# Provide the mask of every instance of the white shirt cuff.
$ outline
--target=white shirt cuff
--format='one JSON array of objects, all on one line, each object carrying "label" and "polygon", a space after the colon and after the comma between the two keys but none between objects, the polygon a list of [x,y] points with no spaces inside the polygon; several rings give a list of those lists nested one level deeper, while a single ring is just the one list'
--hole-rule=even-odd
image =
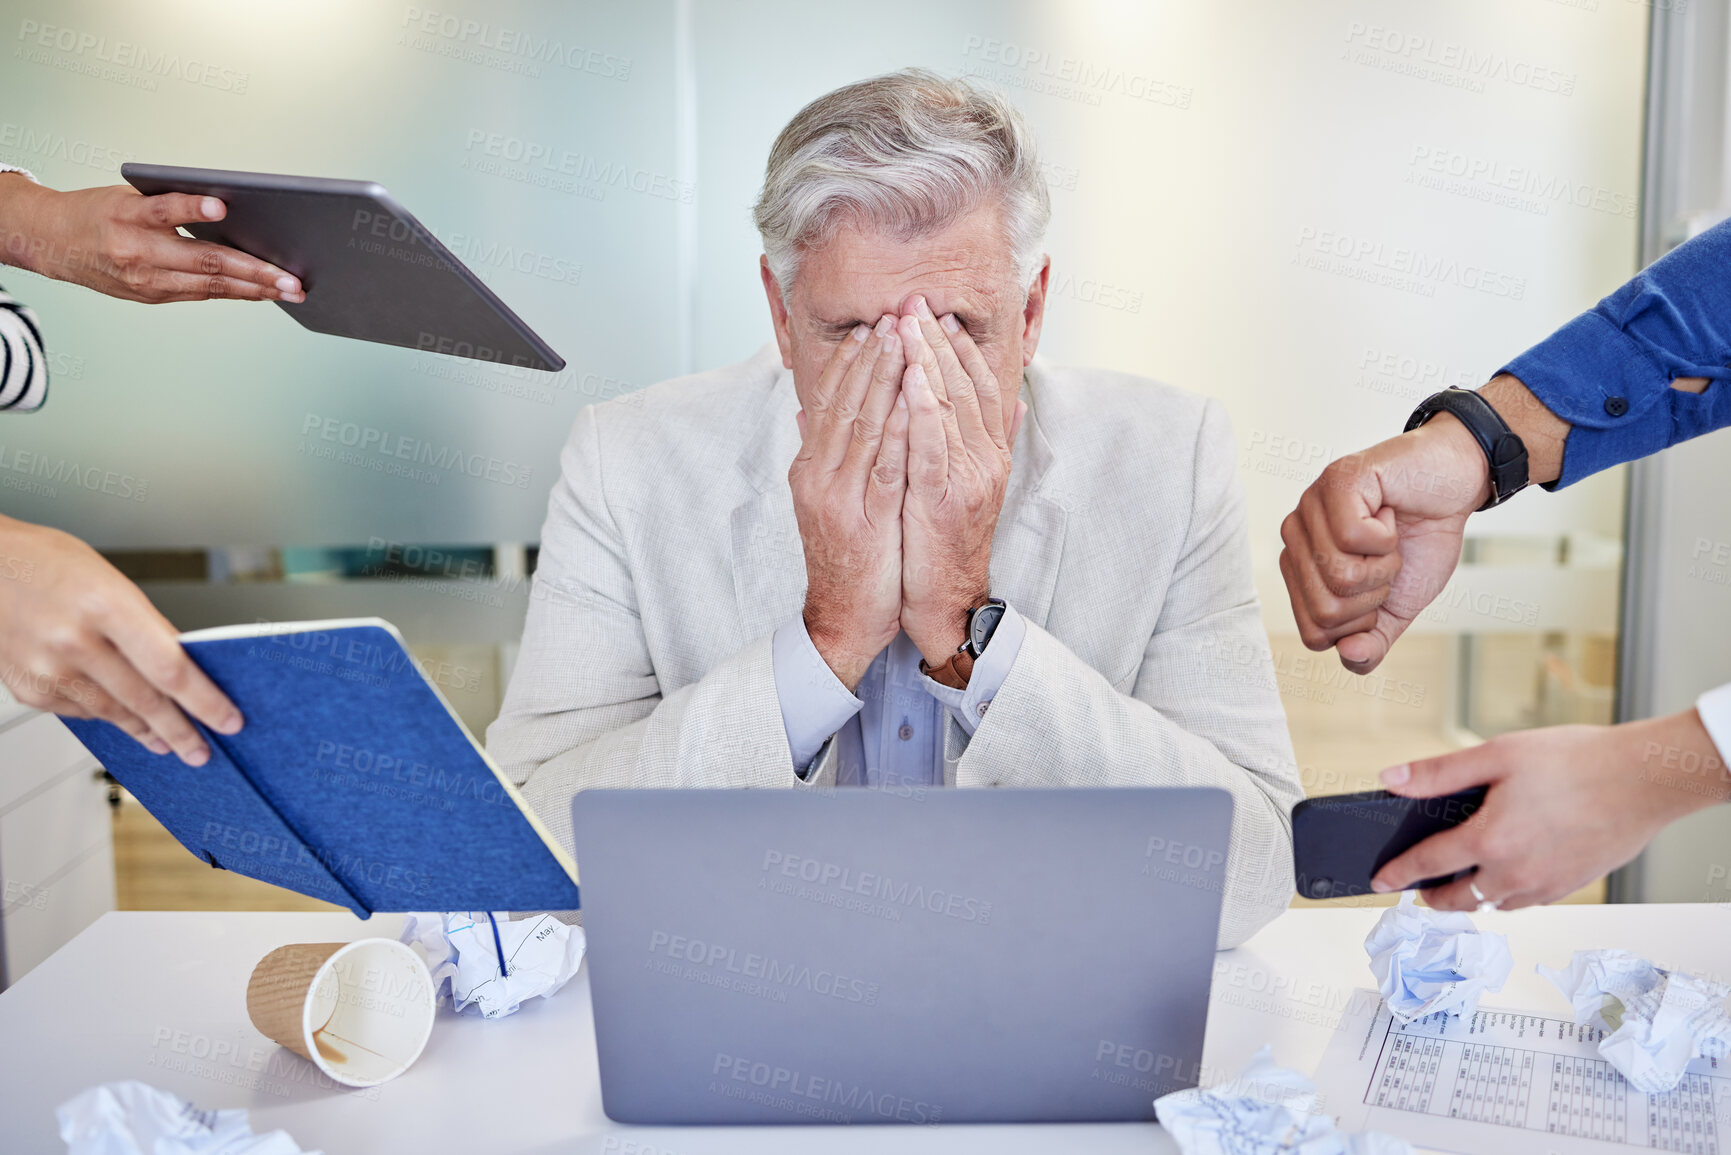
[{"label": "white shirt cuff", "polygon": [[942,684],[921,673],[921,681],[926,691],[947,707],[951,715],[971,738],[986,714],[991,701],[999,691],[1015,660],[1027,631],[1026,621],[1008,604],[984,651],[974,664],[966,689],[956,689]]},{"label": "white shirt cuff", "polygon": [[1731,682],[1704,693],[1697,699],[1696,708],[1704,726],[1718,751],[1722,762],[1731,766]]},{"label": "white shirt cuff", "polygon": [[772,667],[779,703],[796,773],[803,779],[825,744],[864,704],[839,681],[811,640],[800,613],[778,628],[772,638]]}]

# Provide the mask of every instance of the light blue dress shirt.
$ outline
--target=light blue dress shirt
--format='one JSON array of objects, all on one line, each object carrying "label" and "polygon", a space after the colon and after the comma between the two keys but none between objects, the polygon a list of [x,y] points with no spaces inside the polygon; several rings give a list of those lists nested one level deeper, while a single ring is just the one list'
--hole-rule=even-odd
[{"label": "light blue dress shirt", "polygon": [[920,652],[904,631],[872,660],[855,694],[839,681],[811,640],[800,613],[778,628],[772,642],[772,663],[780,706],[796,773],[804,778],[830,739],[857,718],[864,764],[863,782],[838,773],[838,785],[899,786],[942,786],[945,716],[954,717],[970,738],[986,717],[989,706],[1013,664],[1026,633],[1026,622],[1009,606],[975,665],[965,690],[944,686],[919,671]]}]

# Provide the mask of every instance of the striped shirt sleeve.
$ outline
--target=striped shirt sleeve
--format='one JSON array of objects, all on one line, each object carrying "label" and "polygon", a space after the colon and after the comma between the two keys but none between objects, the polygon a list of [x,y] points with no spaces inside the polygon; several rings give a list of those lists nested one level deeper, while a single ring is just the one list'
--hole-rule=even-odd
[{"label": "striped shirt sleeve", "polygon": [[24,411],[38,409],[45,400],[48,381],[47,361],[36,319],[32,312],[0,288],[0,411]]}]

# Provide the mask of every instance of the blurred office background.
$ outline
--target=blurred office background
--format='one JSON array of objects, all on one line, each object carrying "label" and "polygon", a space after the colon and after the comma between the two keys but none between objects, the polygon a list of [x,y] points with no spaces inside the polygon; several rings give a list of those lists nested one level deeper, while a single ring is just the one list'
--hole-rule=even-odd
[{"label": "blurred office background", "polygon": [[[476,733],[494,716],[516,649],[541,520],[565,433],[578,409],[665,378],[742,359],[770,338],[749,215],[771,139],[802,104],[842,83],[915,63],[1005,87],[1036,127],[1052,192],[1052,297],[1041,355],[1153,376],[1224,400],[1236,427],[1264,612],[1304,781],[1313,795],[1370,788],[1380,767],[1524,727],[1676,709],[1731,672],[1731,586],[1690,559],[1697,541],[1731,541],[1726,512],[1664,504],[1659,494],[1726,492],[1714,438],[1635,480],[1636,519],[1626,526],[1624,469],[1475,518],[1460,573],[1386,664],[1362,680],[1298,643],[1276,566],[1281,519],[1328,460],[1398,432],[1417,400],[1449,384],[1474,385],[1722,210],[1726,0],[1450,0],[1247,0],[952,0],[845,5],[775,0],[655,0],[641,3],[305,2],[2,0],[9,60],[0,74],[0,156],[63,188],[116,182],[126,160],[379,180],[570,361],[553,376],[311,335],[269,306],[140,307],[5,269],[4,284],[38,310],[55,360],[47,410],[0,421],[0,510],[81,534],[137,579],[179,627],[377,614],[398,623]],[[0,712],[0,759],[32,770],[0,774],[0,857],[8,970],[14,978],[106,907],[299,905],[298,897],[204,868],[95,776],[93,763],[53,719]],[[1613,899],[1711,900],[1715,814],[1612,883]],[[452,471],[399,475],[388,459],[324,439],[327,428],[379,431],[502,462],[509,484]],[[44,462],[128,478],[124,494],[43,479]],[[1627,584],[1651,592],[1618,647],[1629,533],[1645,545]]]}]

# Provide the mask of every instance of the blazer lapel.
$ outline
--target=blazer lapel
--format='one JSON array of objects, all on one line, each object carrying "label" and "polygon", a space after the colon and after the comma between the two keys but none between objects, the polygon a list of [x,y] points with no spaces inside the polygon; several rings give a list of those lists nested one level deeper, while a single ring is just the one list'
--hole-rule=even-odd
[{"label": "blazer lapel", "polygon": [[730,521],[732,570],[743,641],[769,634],[802,606],[806,585],[804,558],[786,475],[798,447],[797,402],[790,371],[777,367],[777,377],[757,430],[738,460],[738,468],[752,487],[752,493],[732,511]]},{"label": "blazer lapel", "polygon": [[1069,510],[1053,490],[1051,472],[1055,462],[1053,449],[1040,423],[1043,376],[1036,363],[1024,377],[1022,396],[1029,407],[1015,447],[1011,474],[994,539],[990,569],[992,593],[1013,605],[1028,620],[1045,627],[1053,602]]},{"label": "blazer lapel", "polygon": [[[992,593],[1014,606],[1027,620],[1045,628],[1053,604],[1069,510],[1056,492],[1051,473],[1056,458],[1039,421],[1044,378],[1037,363],[1024,376],[1022,395],[1029,407],[1014,450],[1012,470],[994,539],[990,569]],[[945,787],[955,786],[959,763],[969,746],[969,736],[953,718],[946,716],[942,775]]]}]

